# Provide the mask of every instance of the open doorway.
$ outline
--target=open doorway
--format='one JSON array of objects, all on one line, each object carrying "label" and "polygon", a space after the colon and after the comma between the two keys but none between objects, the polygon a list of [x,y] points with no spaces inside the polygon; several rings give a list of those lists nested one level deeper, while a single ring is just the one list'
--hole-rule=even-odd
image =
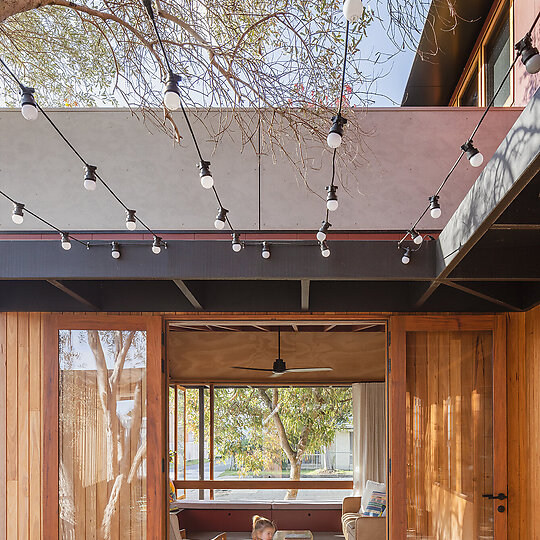
[{"label": "open doorway", "polygon": [[[386,326],[384,322],[356,322],[266,321],[262,322],[169,323],[167,335],[167,349],[169,380],[169,472],[174,510],[179,509],[178,526],[187,530],[190,538],[210,538],[207,533],[224,532],[248,539],[252,514],[261,514],[275,520],[279,529],[306,531],[320,539],[342,533],[342,502],[354,493],[360,495],[368,479],[384,489],[386,482]],[[386,527],[383,518],[380,528],[384,539]],[[353,529],[350,540],[356,537]]]}]

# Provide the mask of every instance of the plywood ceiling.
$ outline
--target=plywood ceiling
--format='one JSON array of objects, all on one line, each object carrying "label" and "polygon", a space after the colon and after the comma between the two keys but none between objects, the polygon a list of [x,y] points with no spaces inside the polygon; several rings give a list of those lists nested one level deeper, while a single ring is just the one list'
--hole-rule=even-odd
[{"label": "plywood ceiling", "polygon": [[272,384],[360,382],[365,381],[383,381],[385,377],[385,333],[380,331],[372,332],[314,331],[281,332],[281,357],[286,363],[288,368],[317,367],[332,367],[334,371],[314,373],[289,373],[276,378],[270,378],[271,373],[243,371],[232,367],[237,366],[257,368],[271,368],[277,356],[277,334],[275,326],[271,331],[233,331],[227,330],[201,331],[169,331],[168,346],[169,371],[171,380],[187,384],[204,382],[225,383],[265,383]]}]

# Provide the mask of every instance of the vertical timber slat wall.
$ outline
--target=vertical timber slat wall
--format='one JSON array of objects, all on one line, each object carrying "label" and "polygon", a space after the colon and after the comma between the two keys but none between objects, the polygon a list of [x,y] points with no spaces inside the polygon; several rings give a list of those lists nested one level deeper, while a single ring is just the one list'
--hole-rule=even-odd
[{"label": "vertical timber slat wall", "polygon": [[42,409],[41,402],[42,348],[42,316],[38,313],[0,313],[0,496],[0,540],[40,540],[42,533],[41,513],[42,461]]},{"label": "vertical timber slat wall", "polygon": [[540,306],[528,312],[509,314],[507,322],[507,393],[508,407],[507,417],[508,435],[508,538],[515,540],[526,540],[540,538],[540,514],[536,507],[537,493],[540,482],[540,348]]}]

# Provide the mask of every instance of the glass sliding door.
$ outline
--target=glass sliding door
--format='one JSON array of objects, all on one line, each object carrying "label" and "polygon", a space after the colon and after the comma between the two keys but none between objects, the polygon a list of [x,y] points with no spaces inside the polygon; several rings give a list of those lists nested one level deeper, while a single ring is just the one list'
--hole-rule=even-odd
[{"label": "glass sliding door", "polygon": [[146,445],[147,408],[146,399],[146,331],[60,330],[59,335],[59,501],[60,537],[65,540],[79,538],[146,538]]},{"label": "glass sliding door", "polygon": [[44,540],[125,540],[164,537],[165,473],[164,418],[163,412],[166,399],[160,344],[161,320],[155,317],[61,315],[49,317],[45,336],[46,379],[44,383],[44,401],[47,413],[44,419]]}]

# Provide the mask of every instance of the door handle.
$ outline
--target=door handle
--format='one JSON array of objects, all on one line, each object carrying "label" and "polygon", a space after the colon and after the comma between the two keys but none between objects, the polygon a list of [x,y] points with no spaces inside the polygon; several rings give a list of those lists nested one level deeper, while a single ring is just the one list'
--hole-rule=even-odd
[{"label": "door handle", "polygon": [[503,493],[499,493],[498,495],[488,494],[483,494],[482,497],[492,500],[502,500],[500,501],[507,499],[507,495]]}]

